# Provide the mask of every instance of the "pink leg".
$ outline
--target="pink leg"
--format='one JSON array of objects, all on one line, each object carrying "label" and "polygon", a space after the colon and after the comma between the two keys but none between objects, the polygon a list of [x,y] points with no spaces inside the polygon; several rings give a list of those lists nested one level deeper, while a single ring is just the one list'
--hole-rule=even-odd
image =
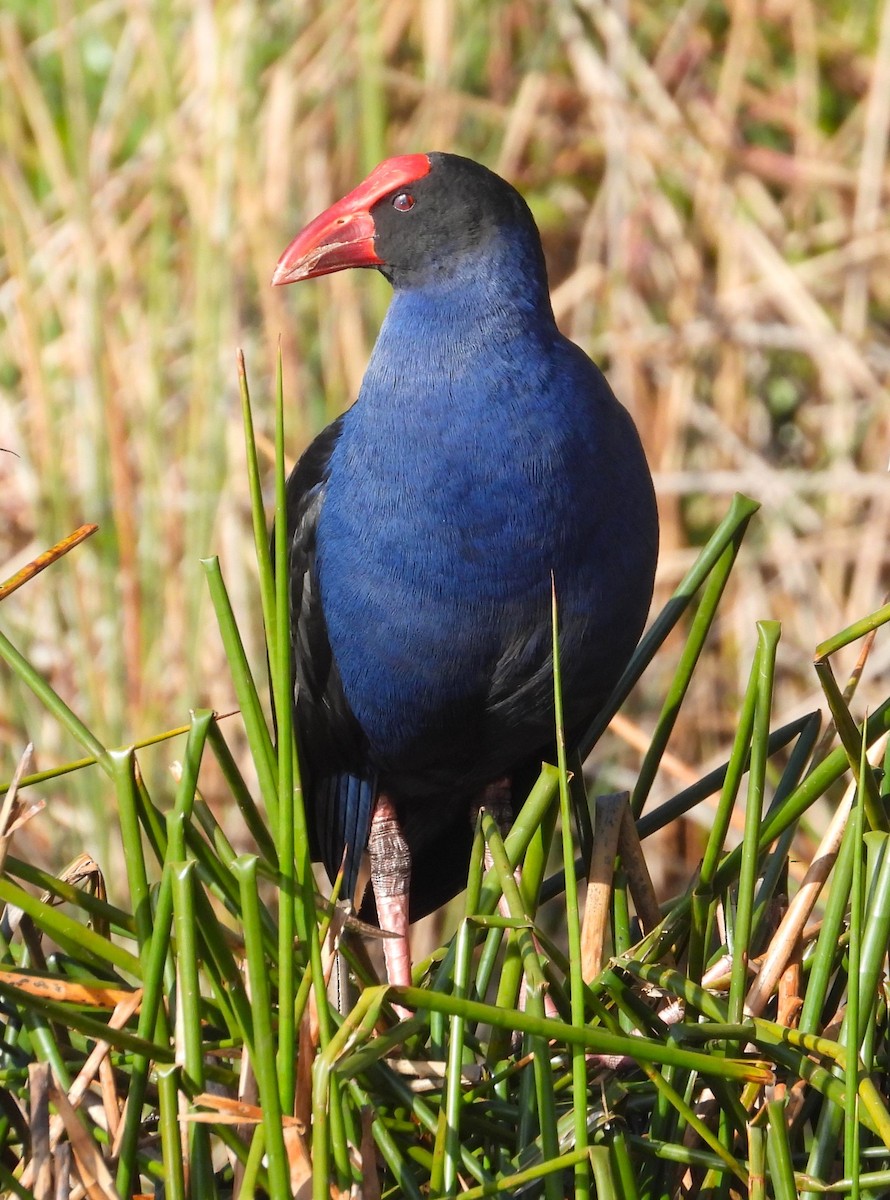
[{"label": "pink leg", "polygon": [[[381,930],[396,935],[382,940],[388,981],[394,985],[410,986],[412,982],[410,952],[408,938],[409,912],[409,894],[411,863],[409,848],[400,828],[393,803],[385,794],[381,794],[377,801],[372,818],[368,844],[371,872],[371,881]],[[396,1006],[398,1012],[403,1018],[411,1015],[408,1011]]]}]

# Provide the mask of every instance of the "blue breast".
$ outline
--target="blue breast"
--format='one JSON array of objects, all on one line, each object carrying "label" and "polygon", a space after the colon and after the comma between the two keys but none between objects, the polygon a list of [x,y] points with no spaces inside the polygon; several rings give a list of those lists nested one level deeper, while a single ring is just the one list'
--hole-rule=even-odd
[{"label": "blue breast", "polygon": [[550,648],[550,578],[553,571],[572,661],[567,679],[597,667],[642,592],[639,563],[650,577],[654,546],[640,546],[640,530],[655,527],[650,482],[634,428],[592,362],[557,332],[545,293],[493,278],[493,272],[466,285],[395,293],[357,401],[347,414],[330,465],[330,474],[318,528],[319,584],[330,641],[347,699],[379,760],[392,763],[410,748],[429,743],[432,755],[445,752],[436,740],[471,732],[505,653],[538,665]]}]

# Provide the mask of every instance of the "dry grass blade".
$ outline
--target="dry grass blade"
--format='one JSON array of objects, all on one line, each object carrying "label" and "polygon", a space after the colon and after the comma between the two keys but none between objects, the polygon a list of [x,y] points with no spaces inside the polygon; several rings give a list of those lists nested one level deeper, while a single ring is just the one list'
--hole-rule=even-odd
[{"label": "dry grass blade", "polygon": [[597,797],[595,809],[594,824],[596,836],[594,840],[581,934],[582,960],[582,978],[588,983],[600,972],[605,961],[605,950],[609,933],[611,892],[616,855],[628,799],[628,792]]},{"label": "dry grass blade", "polygon": [[63,1090],[53,1086],[50,1096],[64,1125],[66,1136],[71,1145],[77,1170],[86,1193],[93,1200],[119,1200],[119,1194],[99,1146],[88,1133],[78,1114],[69,1102]]},{"label": "dry grass blade", "polygon": [[297,1127],[292,1125],[285,1128],[284,1135],[285,1150],[289,1166],[291,1190],[296,1200],[302,1200],[308,1197],[312,1179],[312,1162],[303,1135]]},{"label": "dry grass blade", "polygon": [[790,1028],[794,1026],[803,1004],[801,992],[801,960],[803,941],[802,937],[793,949],[788,962],[778,982],[776,1017],[777,1023]]},{"label": "dry grass blade", "polygon": [[50,1065],[33,1063],[29,1068],[31,1156],[27,1169],[30,1173],[35,1200],[51,1200],[53,1193],[53,1176],[50,1137],[50,1123],[49,1108],[51,1081]]},{"label": "dry grass blade", "polygon": [[82,526],[28,563],[0,586],[0,600],[5,599],[15,591],[77,546],[98,531],[98,525],[88,524]]},{"label": "dry grass blade", "polygon": [[18,762],[14,775],[6,792],[0,812],[0,876],[2,876],[8,852],[11,845],[13,834],[44,808],[44,801],[40,800],[25,804],[18,800],[17,795],[22,780],[26,777],[33,753],[33,745],[29,743],[25,748]]},{"label": "dry grass blade", "polygon": [[360,1151],[362,1182],[362,1200],[381,1200],[381,1189],[379,1177],[376,1167],[376,1150],[373,1135],[373,1112],[368,1106],[361,1110],[361,1136]]},{"label": "dry grass blade", "polygon": [[101,1008],[133,1004],[133,1011],[138,1011],[141,992],[100,985],[83,983],[62,978],[50,978],[44,975],[32,975],[25,971],[0,968],[0,982],[8,984],[25,994],[56,1001]]},{"label": "dry grass blade", "polygon": [[[387,1060],[387,1065],[394,1071],[405,1078],[414,1093],[439,1091],[445,1080],[447,1065],[445,1061],[426,1059],[411,1059],[394,1057]],[[467,1063],[461,1067],[460,1077],[463,1084],[468,1087],[477,1085],[483,1080],[483,1071],[478,1064]]]},{"label": "dry grass blade", "polygon": [[[877,229],[881,217],[888,138],[890,131],[890,8],[884,4],[880,25],[878,45],[866,104],[864,145],[860,163],[852,230],[860,236],[872,233]],[[849,272],[844,298],[843,327],[853,339],[862,339],[866,331],[868,316],[869,283],[867,270],[860,266]]]},{"label": "dry grass blade", "polygon": [[313,999],[311,998],[300,1024],[294,1107],[294,1115],[305,1129],[311,1125],[312,1098],[312,1065],[315,1059],[318,1041],[317,1017],[315,1017]]},{"label": "dry grass blade", "polygon": [[629,794],[625,793],[628,798],[624,810],[624,816],[619,830],[618,849],[643,933],[648,934],[662,922],[662,915],[652,880],[642,849],[640,840],[629,804]]},{"label": "dry grass blade", "polygon": [[[807,870],[799,889],[795,894],[760,964],[758,973],[746,997],[745,1012],[752,1016],[760,1015],[797,950],[806,925],[835,863],[857,790],[856,781],[852,779],[832,816],[831,820]],[[872,768],[883,761],[888,742],[886,734],[872,746],[867,757]]]},{"label": "dry grass blade", "polygon": [[[110,1043],[100,1041],[95,1044],[68,1092],[67,1099],[72,1109],[77,1108],[108,1058]],[[122,1029],[138,1009],[141,993],[135,993],[118,1003],[109,1020],[109,1028]],[[51,1149],[55,1149],[67,1127],[60,1111],[50,1119],[48,1142]],[[106,1120],[110,1115],[109,1132],[114,1136],[119,1110],[116,1101],[111,1105],[105,1102]],[[31,1186],[36,1172],[33,1163],[29,1163],[21,1177],[22,1185],[27,1188]],[[73,1003],[83,1003],[79,998],[73,997]]]},{"label": "dry grass blade", "polygon": [[[200,1112],[193,1109],[182,1116],[183,1121],[193,1123],[208,1123],[218,1121],[225,1124],[258,1124],[262,1122],[263,1116],[262,1109],[257,1106],[210,1092],[201,1092],[193,1097],[192,1104],[200,1107]],[[306,1127],[296,1118],[285,1114],[281,1117],[283,1125],[304,1132]]]}]

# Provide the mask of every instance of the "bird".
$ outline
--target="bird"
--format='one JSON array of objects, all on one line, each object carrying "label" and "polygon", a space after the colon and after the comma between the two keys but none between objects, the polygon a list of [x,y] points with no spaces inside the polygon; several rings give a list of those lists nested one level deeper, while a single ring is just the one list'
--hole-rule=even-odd
[{"label": "bird", "polygon": [[[658,520],[652,479],[637,429],[595,363],[555,325],[540,235],[528,205],[516,189],[484,165],[453,153],[431,152],[392,156],[300,232],[282,253],[271,280],[277,287],[351,268],[377,269],[392,285],[392,295],[355,402],[308,445],[286,482],[286,503],[296,730],[312,855],[333,879],[343,869],[343,892],[387,933],[383,953],[390,983],[411,984],[408,925],[456,895],[465,885],[476,813],[483,804],[507,824],[555,747],[551,588],[556,592],[565,731],[571,746],[599,712],[637,645],[650,608],[658,548]],[[364,900],[356,892],[366,850],[372,888]]]}]

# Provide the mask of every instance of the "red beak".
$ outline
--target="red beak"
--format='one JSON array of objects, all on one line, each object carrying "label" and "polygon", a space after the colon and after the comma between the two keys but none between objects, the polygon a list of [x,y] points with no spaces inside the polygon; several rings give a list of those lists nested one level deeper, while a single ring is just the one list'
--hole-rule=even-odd
[{"label": "red beak", "polygon": [[390,193],[415,182],[430,172],[430,161],[425,153],[395,157],[384,161],[355,189],[308,224],[287,247],[279,260],[272,277],[272,285],[282,285],[327,274],[352,267],[375,267],[384,261],[377,256],[374,245],[376,230],[370,209]]}]

